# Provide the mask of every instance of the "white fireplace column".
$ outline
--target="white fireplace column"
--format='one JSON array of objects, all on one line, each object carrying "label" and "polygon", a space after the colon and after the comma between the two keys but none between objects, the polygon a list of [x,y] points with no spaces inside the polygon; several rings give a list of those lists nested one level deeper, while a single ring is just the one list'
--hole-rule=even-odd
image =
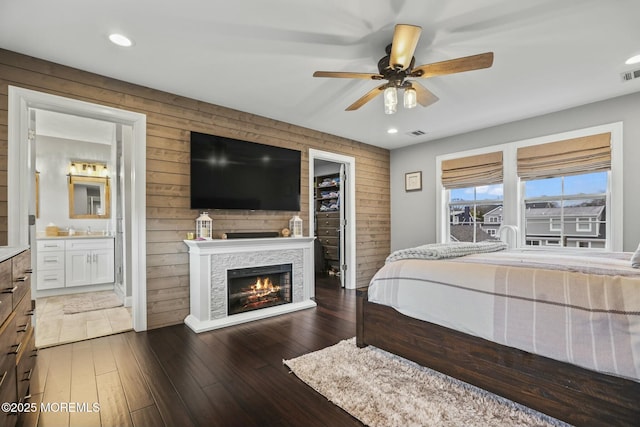
[{"label": "white fireplace column", "polygon": [[[298,237],[296,238],[262,238],[219,240],[184,240],[189,248],[190,274],[190,313],[185,319],[185,323],[196,333],[265,318],[294,311],[315,307],[316,303],[312,300],[314,292],[313,237]],[[227,270],[274,265],[279,264],[292,264],[292,302],[284,304],[236,314],[229,316],[227,305]]]}]

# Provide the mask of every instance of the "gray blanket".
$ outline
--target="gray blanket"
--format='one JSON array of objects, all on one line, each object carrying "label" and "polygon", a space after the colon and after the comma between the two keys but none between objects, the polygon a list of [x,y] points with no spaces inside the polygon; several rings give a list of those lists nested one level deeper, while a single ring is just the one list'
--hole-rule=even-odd
[{"label": "gray blanket", "polygon": [[386,259],[385,263],[387,263],[403,259],[443,259],[459,257],[467,255],[500,251],[507,249],[507,244],[501,241],[485,241],[481,242],[464,242],[442,243],[428,244],[416,247],[398,250],[390,254]]}]

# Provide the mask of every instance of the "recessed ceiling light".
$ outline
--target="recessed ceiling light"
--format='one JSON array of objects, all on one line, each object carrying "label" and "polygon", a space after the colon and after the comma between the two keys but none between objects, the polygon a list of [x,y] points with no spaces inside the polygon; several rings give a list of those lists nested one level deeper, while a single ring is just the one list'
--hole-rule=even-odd
[{"label": "recessed ceiling light", "polygon": [[631,57],[625,61],[625,64],[629,65],[633,64],[640,63],[640,54]]},{"label": "recessed ceiling light", "polygon": [[125,47],[129,47],[133,44],[131,40],[127,37],[121,34],[114,33],[109,35],[109,40],[113,43],[119,46]]},{"label": "recessed ceiling light", "polygon": [[387,130],[387,133],[390,134],[394,134],[398,132],[398,129],[394,128],[391,128]]}]

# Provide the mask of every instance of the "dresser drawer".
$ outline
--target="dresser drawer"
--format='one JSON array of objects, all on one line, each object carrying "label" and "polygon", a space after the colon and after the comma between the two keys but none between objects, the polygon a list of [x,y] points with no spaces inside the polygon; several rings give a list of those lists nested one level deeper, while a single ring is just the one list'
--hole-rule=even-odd
[{"label": "dresser drawer", "polygon": [[15,313],[12,313],[2,325],[0,325],[0,366],[4,366],[8,359],[15,367],[15,358],[18,342],[18,335],[16,330]]},{"label": "dresser drawer", "polygon": [[30,288],[20,302],[15,310],[16,316],[15,318],[16,330],[18,334],[18,339],[21,340],[24,338],[26,332],[31,328],[32,322],[32,315],[33,315],[31,299],[31,293]]},{"label": "dresser drawer", "polygon": [[325,258],[328,260],[339,260],[339,251],[337,247],[325,246]]},{"label": "dresser drawer", "polygon": [[335,237],[318,236],[318,239],[322,245],[326,247],[329,246],[337,247],[339,238]]},{"label": "dresser drawer", "polygon": [[11,286],[12,278],[12,265],[10,259],[0,263],[0,325],[7,319],[12,310],[12,295],[9,293],[1,292],[2,291]]},{"label": "dresser drawer", "polygon": [[12,275],[13,279],[11,288],[6,290],[14,295],[12,303],[14,310],[31,287],[31,273],[32,273],[30,265],[31,256],[31,252],[27,250],[12,258]]},{"label": "dresser drawer", "polygon": [[62,251],[55,251],[39,253],[37,255],[37,271],[59,269],[64,269],[65,265],[65,254],[64,250]]},{"label": "dresser drawer", "polygon": [[339,219],[340,217],[340,213],[339,211],[327,212],[317,211],[316,214],[318,221],[320,221],[320,219]]},{"label": "dresser drawer", "polygon": [[339,232],[337,228],[333,227],[326,228],[324,227],[318,227],[317,232],[317,237],[337,237],[339,236]]},{"label": "dresser drawer", "polygon": [[[0,369],[0,382],[2,383],[0,386],[0,402],[5,403],[17,403],[16,372],[15,366],[12,366],[8,369]],[[0,411],[0,426],[7,427],[12,427],[16,425],[18,417],[16,413]]]},{"label": "dresser drawer", "polygon": [[22,349],[18,355],[17,364],[16,380],[17,380],[18,401],[22,401],[28,395],[30,381],[36,361],[37,352],[35,346],[35,340],[33,328],[29,328],[27,335],[24,340]]},{"label": "dresser drawer", "polygon": [[317,224],[318,228],[323,227],[328,228],[332,228],[336,229],[339,228],[340,224],[340,220],[337,216],[336,218],[317,218]]},{"label": "dresser drawer", "polygon": [[52,251],[64,251],[65,247],[65,240],[37,240],[37,247],[38,253]]},{"label": "dresser drawer", "polygon": [[65,272],[63,268],[58,270],[54,270],[38,271],[37,278],[37,289],[40,290],[61,288],[65,288]]}]

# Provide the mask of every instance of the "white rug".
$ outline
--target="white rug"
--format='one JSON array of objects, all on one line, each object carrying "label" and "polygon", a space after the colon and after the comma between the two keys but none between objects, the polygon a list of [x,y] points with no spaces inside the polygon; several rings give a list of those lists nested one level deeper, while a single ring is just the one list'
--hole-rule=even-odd
[{"label": "white rug", "polygon": [[122,301],[113,291],[102,291],[98,292],[86,293],[66,296],[65,299],[63,309],[64,314],[72,314],[90,311],[119,307],[123,305]]},{"label": "white rug", "polygon": [[371,346],[359,350],[353,337],[330,347],[283,362],[298,377],[329,400],[365,424],[372,427],[449,426],[566,426],[569,425],[523,406]]}]

